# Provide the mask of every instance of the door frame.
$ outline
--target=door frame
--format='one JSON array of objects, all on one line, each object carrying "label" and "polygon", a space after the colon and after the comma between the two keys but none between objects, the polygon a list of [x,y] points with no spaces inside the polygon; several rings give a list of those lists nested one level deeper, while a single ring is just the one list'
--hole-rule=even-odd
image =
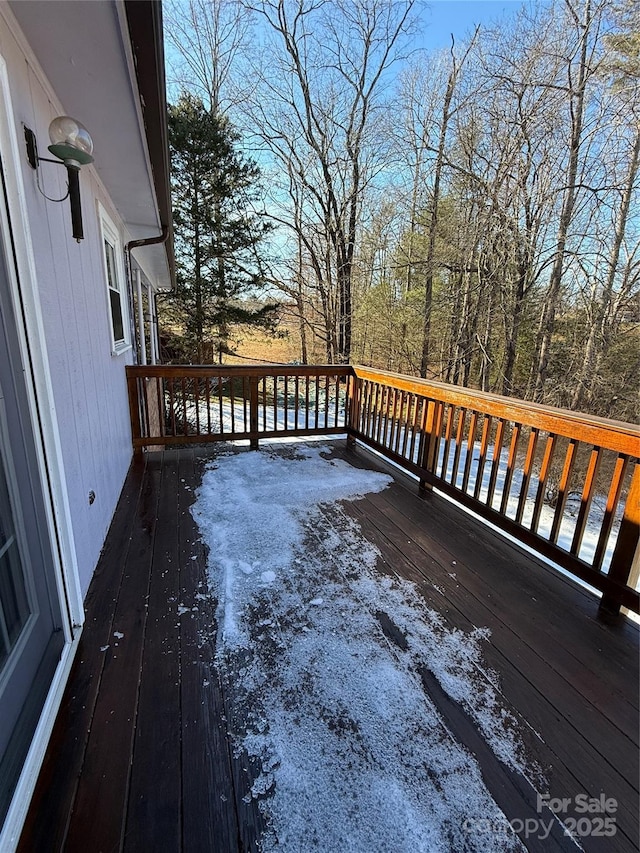
[{"label": "door frame", "polygon": [[43,487],[47,529],[53,555],[56,586],[62,612],[65,646],[51,685],[4,824],[0,829],[0,849],[11,851],[17,844],[77,646],[84,618],[83,600],[77,562],[52,383],[46,347],[42,346],[45,336],[38,290],[35,260],[28,218],[21,166],[24,159],[15,124],[7,67],[4,57],[0,54],[0,148],[3,152],[2,167],[7,196],[7,211],[3,199],[0,205],[0,225],[6,246],[13,248],[13,257],[7,257],[9,285],[16,320],[31,422],[33,426],[39,476]]}]

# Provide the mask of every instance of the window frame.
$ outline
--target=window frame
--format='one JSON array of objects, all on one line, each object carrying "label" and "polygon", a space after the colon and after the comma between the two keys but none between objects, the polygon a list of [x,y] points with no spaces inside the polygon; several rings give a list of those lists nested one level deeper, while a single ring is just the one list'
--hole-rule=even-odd
[{"label": "window frame", "polygon": [[[127,308],[127,287],[124,263],[124,257],[120,235],[113,222],[101,204],[98,205],[100,224],[101,247],[100,248],[103,268],[111,345],[111,352],[112,356],[118,356],[132,348],[129,315]],[[122,325],[122,338],[116,339],[116,331],[117,325],[114,319],[114,309],[112,297],[112,293],[118,294],[120,305],[120,321]],[[109,261],[106,246],[111,246],[112,254],[112,265]],[[111,271],[115,277],[117,286],[113,287]]]}]

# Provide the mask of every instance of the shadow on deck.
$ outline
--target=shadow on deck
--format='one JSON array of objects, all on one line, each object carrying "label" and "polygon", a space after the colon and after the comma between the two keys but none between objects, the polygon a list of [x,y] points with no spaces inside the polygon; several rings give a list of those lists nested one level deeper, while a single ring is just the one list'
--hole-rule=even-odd
[{"label": "shadow on deck", "polygon": [[[233,714],[228,686],[215,669],[214,607],[206,592],[206,552],[189,510],[206,461],[220,451],[193,448],[146,454],[145,463],[131,469],[86,601],[87,621],[20,844],[22,853],[46,851],[246,851],[256,849],[265,824],[256,799],[246,795],[259,771],[232,743]],[[394,471],[391,487],[343,506],[383,556],[378,570],[415,582],[428,608],[439,613],[446,627],[469,633],[476,626],[488,626],[491,635],[482,645],[484,665],[498,675],[504,708],[523,724],[521,735],[532,766],[536,764],[544,781],[536,791],[522,774],[498,760],[464,707],[450,698],[427,666],[421,672],[423,688],[444,719],[452,737],[476,756],[486,788],[529,850],[579,850],[557,822],[545,840],[525,830],[551,813],[537,811],[537,793],[570,799],[569,811],[558,816],[577,829],[585,851],[635,851],[638,838],[638,629],[629,621],[612,628],[596,621],[597,599],[435,493],[419,499],[415,482]],[[357,467],[390,472],[390,468],[360,447],[353,453],[336,440],[333,453]],[[616,800],[616,812],[581,812],[579,794]],[[375,614],[390,643],[402,645],[403,637],[385,614]],[[487,834],[486,850],[498,849]]]}]

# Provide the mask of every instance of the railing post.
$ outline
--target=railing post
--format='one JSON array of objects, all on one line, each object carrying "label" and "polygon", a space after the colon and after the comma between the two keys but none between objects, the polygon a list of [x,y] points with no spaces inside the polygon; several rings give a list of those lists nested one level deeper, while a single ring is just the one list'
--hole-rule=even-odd
[{"label": "railing post", "polygon": [[[436,425],[439,423],[438,412],[442,405],[433,400],[428,400],[427,404],[426,411],[423,410],[423,419],[422,432],[420,440],[418,460],[419,467],[425,471],[432,472],[434,468],[434,447],[437,448],[437,444]],[[419,492],[423,497],[427,492],[432,490],[432,485],[425,479],[421,478],[419,484]]]},{"label": "railing post", "polygon": [[127,370],[127,384],[131,425],[131,429],[134,448],[134,461],[141,461],[143,451],[139,441],[142,437],[141,418],[141,401],[139,393],[139,385],[137,377]]},{"label": "railing post", "polygon": [[353,370],[347,378],[347,389],[348,399],[346,409],[348,413],[348,419],[347,426],[348,430],[347,441],[347,447],[351,449],[355,448],[356,442],[356,434],[358,427],[360,415],[361,381],[356,375]]},{"label": "railing post", "polygon": [[[636,462],[632,476],[624,512],[607,576],[623,585],[635,588],[640,574],[640,463]],[[608,595],[603,595],[599,607],[598,616],[605,621],[614,621],[619,617],[621,603]]]},{"label": "railing post", "polygon": [[258,376],[249,376],[250,430],[252,436],[249,443],[252,450],[257,450],[259,446],[259,440],[257,435],[258,431]]}]

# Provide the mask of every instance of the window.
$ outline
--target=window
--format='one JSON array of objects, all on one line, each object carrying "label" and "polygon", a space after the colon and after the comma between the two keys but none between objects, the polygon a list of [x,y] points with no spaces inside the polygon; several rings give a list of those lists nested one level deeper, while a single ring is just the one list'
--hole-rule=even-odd
[{"label": "window", "polygon": [[115,227],[102,208],[100,208],[101,228],[103,243],[104,263],[110,314],[113,353],[118,353],[128,348],[130,343],[126,315],[126,293],[122,254],[119,238]]}]

